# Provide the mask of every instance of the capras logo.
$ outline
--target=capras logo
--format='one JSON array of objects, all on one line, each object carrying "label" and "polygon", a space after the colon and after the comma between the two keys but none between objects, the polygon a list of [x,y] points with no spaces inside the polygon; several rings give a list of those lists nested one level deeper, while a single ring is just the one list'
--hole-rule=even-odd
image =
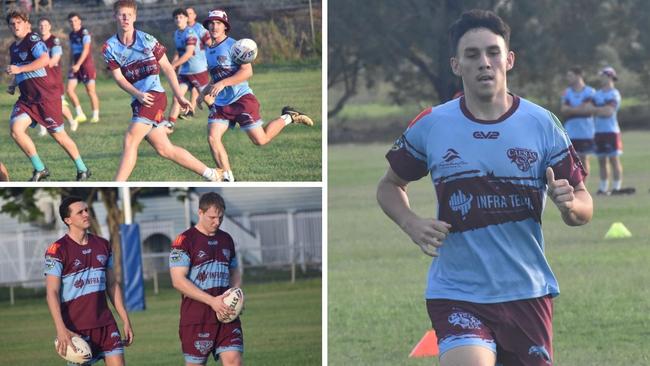
[{"label": "capras logo", "polygon": [[474,132],[473,133],[473,137],[476,139],[496,139],[499,137],[500,133],[497,131],[489,131],[485,132],[481,131],[476,131]]}]

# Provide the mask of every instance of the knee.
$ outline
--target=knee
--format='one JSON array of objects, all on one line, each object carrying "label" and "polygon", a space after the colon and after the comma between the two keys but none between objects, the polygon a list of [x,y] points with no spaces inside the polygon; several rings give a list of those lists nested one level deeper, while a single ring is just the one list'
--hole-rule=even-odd
[{"label": "knee", "polygon": [[267,144],[270,140],[266,138],[254,137],[250,137],[251,142],[255,145],[258,146],[262,146]]},{"label": "knee", "polygon": [[215,134],[212,134],[208,135],[208,141],[209,145],[213,147],[217,147],[222,146],[222,140],[221,136]]},{"label": "knee", "polygon": [[170,144],[166,144],[164,145],[159,145],[155,146],[155,149],[159,156],[166,159],[170,159],[173,157],[174,151],[174,146]]}]

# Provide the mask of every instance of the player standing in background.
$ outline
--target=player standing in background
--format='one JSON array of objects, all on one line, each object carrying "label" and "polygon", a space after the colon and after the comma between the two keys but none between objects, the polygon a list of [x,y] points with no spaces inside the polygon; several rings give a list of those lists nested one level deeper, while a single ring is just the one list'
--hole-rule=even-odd
[{"label": "player standing in background", "polygon": [[219,167],[225,171],[223,179],[231,182],[235,180],[222,138],[228,128],[234,128],[237,123],[255,145],[264,145],[268,143],[283,130],[285,126],[293,122],[313,126],[313,121],[307,116],[287,105],[282,109],[281,116],[264,126],[260,114],[260,105],[247,81],[253,74],[252,64],[238,64],[231,58],[230,49],[236,41],[226,35],[230,30],[229,20],[225,11],[217,9],[211,11],[203,24],[209,31],[212,40],[211,46],[206,49],[206,54],[211,82],[203,91],[199,99],[198,104],[207,95],[215,101],[211,103],[208,119],[208,140],[213,158]]},{"label": "player standing in background", "polygon": [[[620,156],[623,152],[623,147],[620,130],[617,119],[617,111],[619,110],[621,102],[621,96],[618,90],[614,87],[614,83],[618,80],[616,72],[612,67],[605,67],[598,73],[601,79],[602,87],[594,94],[592,112],[594,114],[596,154],[598,158],[600,170],[600,181],[598,194],[607,195],[630,194],[635,193],[635,188],[630,187],[626,188],[622,188],[623,169],[620,160]],[[608,191],[609,185],[609,164],[612,169],[613,186],[611,192]]]},{"label": "player standing in background", "polygon": [[[45,126],[52,137],[66,152],[73,161],[77,170],[76,181],[87,180],[91,175],[90,171],[85,165],[74,142],[65,131],[63,126],[61,98],[59,91],[52,78],[47,75],[46,69],[49,65],[50,60],[46,45],[37,34],[30,31],[29,19],[26,14],[18,11],[13,11],[8,14],[6,18],[7,23],[16,41],[9,48],[11,63],[6,69],[7,74],[15,79],[21,94],[13,109],[10,119],[10,128],[12,138],[30,160],[34,169],[31,181],[39,181],[48,177],[50,173],[41,160],[32,139],[26,132],[27,127],[35,128],[37,124]],[[15,90],[10,87],[7,91],[12,95]]]},{"label": "player standing in background", "polygon": [[[441,365],[493,366],[497,364],[510,365],[545,366],[553,363],[552,332],[552,298],[560,293],[558,284],[545,258],[541,221],[546,194],[556,204],[565,223],[572,226],[583,225],[590,221],[593,211],[592,200],[582,181],[586,174],[560,123],[552,113],[526,100],[508,92],[506,74],[514,65],[515,55],[509,50],[510,28],[494,12],[482,10],[464,12],[449,29],[452,72],[463,79],[464,96],[425,110],[417,116],[387,154],[389,169],[378,184],[377,199],[382,209],[426,254],[434,257],[429,270],[426,294],[426,306],[439,343]],[[407,184],[430,174],[435,189],[438,205],[438,219],[422,218],[410,209]]]},{"label": "player standing in background", "polygon": [[[193,7],[188,7],[184,10],[186,10],[188,17],[188,26],[192,28],[201,40],[202,38],[207,36],[207,42],[210,42],[211,39],[207,30],[201,23],[196,21],[197,17],[197,13]],[[192,104],[192,110],[196,109],[196,105],[200,92],[195,87],[191,87],[191,96],[190,101]],[[191,118],[194,113],[189,110],[182,114],[181,114],[180,118]],[[201,52],[205,55],[205,47],[201,46]],[[207,43],[206,47],[210,45]]]},{"label": "player standing in background", "polygon": [[87,118],[83,111],[78,97],[74,91],[79,81],[83,82],[91,103],[93,114],[90,122],[94,123],[99,122],[99,100],[97,95],[95,82],[96,74],[91,47],[92,42],[90,32],[86,28],[82,26],[82,20],[80,14],[72,12],[68,15],[68,19],[71,30],[69,35],[71,54],[70,71],[68,75],[67,92],[75,108],[77,122],[82,123],[87,121]]},{"label": "player standing in background", "polygon": [[[68,228],[67,234],[50,245],[45,254],[46,298],[49,310],[55,325],[58,343],[57,352],[64,356],[73,336],[80,336],[88,342],[92,349],[93,359],[85,364],[91,364],[103,358],[107,366],[121,366],[125,364],[123,346],[128,346],[132,344],[134,336],[130,321],[124,304],[122,291],[114,273],[111,245],[107,240],[87,232],[91,224],[88,206],[80,197],[66,197],[61,203],[59,209],[60,217]],[[126,337],[123,341],[114,318],[107,304],[106,294],[123,322],[123,330]]]},{"label": "player standing in background", "polygon": [[182,107],[189,108],[189,103],[182,94],[173,68],[167,59],[165,47],[157,41],[155,37],[134,28],[137,14],[137,3],[133,0],[119,0],[114,5],[114,14],[118,33],[106,41],[103,47],[104,60],[111,71],[113,78],[120,87],[132,96],[133,117],[124,138],[124,149],[120,165],[115,177],[115,181],[126,181],[135,167],[139,145],[145,138],[161,157],[168,159],[202,176],[208,181],[221,181],[223,175],[220,170],[209,168],[184,149],[171,143],[167,132],[168,124],[162,120],[167,104],[167,98],[159,77],[160,70],[164,72],[173,91],[174,96]]},{"label": "player standing in background", "polygon": [[218,322],[217,313],[226,316],[235,312],[223,303],[224,293],[231,287],[241,287],[241,272],[239,271],[233,238],[227,233],[219,229],[222,223],[226,208],[223,198],[217,193],[211,192],[202,195],[199,201],[198,223],[178,236],[173,243],[169,259],[170,272],[173,285],[182,295],[180,314],[179,334],[185,359],[187,366],[206,365],[210,353],[225,366],[242,365],[243,339],[241,323],[239,318],[229,323]]},{"label": "player standing in background", "polygon": [[[188,14],[185,9],[180,8],[173,11],[173,17],[176,23],[178,29],[174,32],[174,36],[176,51],[171,64],[174,69],[179,69],[179,81],[181,92],[184,95],[191,87],[201,91],[206,87],[210,80],[207,70],[207,66],[204,49],[206,44],[210,39],[209,33],[204,32],[200,35],[196,33],[193,28],[188,26]],[[181,111],[180,106],[174,99],[169,114],[168,120],[174,125]],[[190,102],[195,106],[196,102],[195,99]]]},{"label": "player standing in background", "polygon": [[[52,34],[51,31],[52,26],[49,18],[45,17],[41,17],[38,21],[40,36],[47,47],[49,52],[50,60],[49,65],[46,69],[48,76],[53,79],[55,83],[60,89],[62,104],[62,111],[64,116],[70,125],[72,131],[76,131],[78,127],[78,122],[74,119],[66,101],[65,98],[64,86],[62,78],[60,62],[63,51],[61,45],[60,39]],[[40,135],[44,135],[48,132],[42,125]]]},{"label": "player standing in background", "polygon": [[582,74],[582,69],[578,67],[573,67],[567,71],[566,76],[568,87],[563,94],[561,102],[561,112],[566,119],[564,125],[571,142],[584,166],[588,175],[590,171],[589,167],[589,155],[595,153],[594,130],[594,123],[591,110],[592,102],[595,91],[593,88],[585,84]]}]

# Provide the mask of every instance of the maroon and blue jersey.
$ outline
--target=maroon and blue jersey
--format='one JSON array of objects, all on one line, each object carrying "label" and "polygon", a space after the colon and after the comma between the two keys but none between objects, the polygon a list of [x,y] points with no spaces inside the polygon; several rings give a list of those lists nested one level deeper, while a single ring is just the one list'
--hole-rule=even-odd
[{"label": "maroon and blue jersey", "polygon": [[[222,295],[230,286],[230,270],[237,268],[238,264],[236,257],[234,242],[231,236],[220,229],[212,236],[206,236],[193,226],[178,236],[172,245],[169,260],[169,267],[189,267],[188,279],[197,287],[212,296]],[[208,305],[183,295],[180,314],[180,325],[206,324],[217,323],[217,319],[214,310]]]},{"label": "maroon and blue jersey", "polygon": [[[62,55],[63,52],[60,40],[57,36],[52,35],[46,40],[44,42],[49,51],[50,58],[58,55]],[[52,79],[54,83],[58,85],[62,96],[64,93],[61,67],[60,63],[54,66],[46,68],[48,76]]]},{"label": "maroon and blue jersey", "polygon": [[615,111],[610,117],[595,116],[594,120],[596,133],[619,133],[620,129],[617,120],[617,113],[620,108],[621,100],[621,96],[618,90],[614,88],[606,90],[600,88],[595,94],[593,100],[593,104],[598,107],[606,106],[608,105],[614,107]]},{"label": "maroon and blue jersey", "polygon": [[[232,46],[236,41],[232,38],[228,37],[221,42],[206,49],[206,55],[208,67],[212,82],[215,83],[233,75],[239,70],[240,66],[231,58],[230,51]],[[235,102],[244,95],[249,94],[253,94],[252,90],[249,86],[247,81],[238,84],[226,87],[218,94],[214,104],[218,106],[225,106]]]},{"label": "maroon and blue jersey", "polygon": [[149,34],[138,30],[134,30],[133,44],[127,45],[123,44],[116,35],[113,36],[106,41],[103,46],[103,54],[104,60],[110,70],[120,69],[126,80],[141,92],[155,91],[160,92],[164,92],[159,76],[160,68],[158,61],[165,55],[166,49],[163,45],[158,42],[156,38]]},{"label": "maroon and blue jersey", "polygon": [[108,306],[105,293],[107,284],[106,270],[112,269],[113,261],[110,243],[106,240],[88,233],[88,245],[80,245],[66,234],[50,246],[45,253],[45,275],[52,275],[61,278],[60,298],[62,318],[67,327],[72,330],[82,330],[102,327],[114,323],[114,319]]},{"label": "maroon and blue jersey", "polygon": [[194,27],[187,26],[184,30],[177,29],[174,34],[175,46],[178,53],[179,57],[184,55],[186,51],[186,47],[191,45],[195,46],[193,53],[189,60],[188,60],[180,66],[179,75],[188,75],[200,73],[207,70],[207,63],[204,48],[205,48],[205,44],[209,38],[207,31],[201,35],[197,34]]},{"label": "maroon and blue jersey", "polygon": [[[564,126],[568,134],[571,139],[594,139],[594,121],[592,115],[585,115],[581,116],[575,115],[566,120]],[[577,107],[585,103],[592,103],[595,91],[591,86],[585,86],[580,90],[575,90],[570,87],[566,89],[562,97],[562,104],[572,107]]]},{"label": "maroon and blue jersey", "polygon": [[434,185],[438,204],[438,219],[451,224],[450,233],[438,251],[439,257],[433,259],[428,276],[426,299],[448,299],[484,303],[494,303],[559,294],[559,286],[545,258],[541,219],[545,202],[547,185],[545,173],[547,167],[552,167],[558,179],[567,179],[573,187],[578,185],[586,174],[559,120],[550,112],[522,98],[513,95],[513,106],[496,121],[477,120],[467,108],[463,97],[424,111],[412,121],[388,153],[387,158],[393,171],[405,181],[414,181],[429,174]]},{"label": "maroon and blue jersey", "polygon": [[[72,57],[75,63],[79,59],[83,51],[84,45],[88,44],[92,45],[91,40],[91,35],[87,28],[82,27],[79,31],[73,31],[69,33],[70,47]],[[92,49],[91,49],[83,63],[84,66],[93,63]]]},{"label": "maroon and blue jersey", "polygon": [[[46,101],[59,100],[61,95],[58,91],[58,87],[54,83],[52,79],[48,76],[45,68],[40,68],[33,71],[20,73],[16,75],[15,80],[19,88],[21,94],[19,99],[29,103],[40,103]],[[48,48],[38,34],[30,32],[19,42],[13,42],[10,46],[10,61],[11,65],[21,66],[29,64],[40,58],[44,54],[48,54]]]}]

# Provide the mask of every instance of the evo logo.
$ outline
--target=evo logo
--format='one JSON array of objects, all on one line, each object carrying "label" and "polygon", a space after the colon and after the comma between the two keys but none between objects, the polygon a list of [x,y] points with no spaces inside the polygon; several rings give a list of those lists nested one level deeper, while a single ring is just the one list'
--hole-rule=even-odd
[{"label": "evo logo", "polygon": [[473,132],[473,137],[476,139],[497,139],[500,135],[498,131],[490,131],[486,132],[480,131],[477,131]]}]

